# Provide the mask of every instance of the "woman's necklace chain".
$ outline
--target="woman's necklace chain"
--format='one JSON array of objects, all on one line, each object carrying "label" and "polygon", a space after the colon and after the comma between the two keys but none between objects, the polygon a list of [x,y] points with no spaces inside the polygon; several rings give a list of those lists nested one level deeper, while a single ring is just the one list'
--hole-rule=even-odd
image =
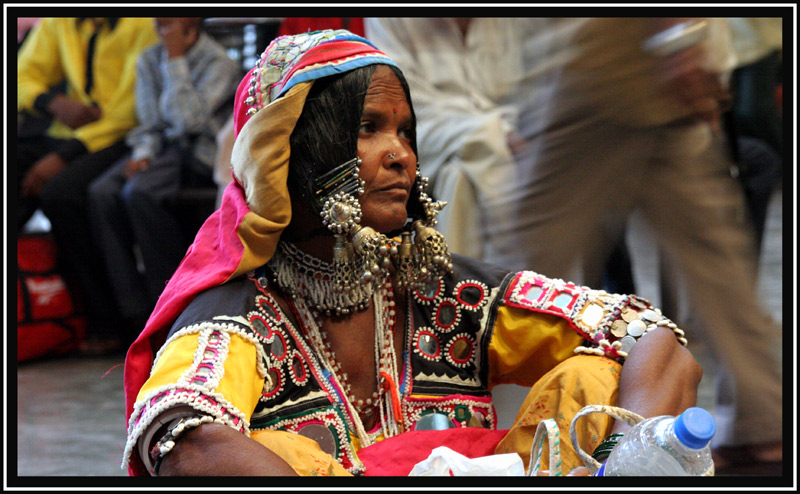
[{"label": "woman's necklace chain", "polygon": [[281,242],[269,266],[279,287],[293,299],[309,340],[324,367],[333,377],[342,394],[343,402],[362,447],[373,443],[377,434],[367,434],[361,416],[369,417],[377,408],[379,415],[380,431],[387,438],[399,433],[401,423],[398,363],[394,343],[394,338],[397,313],[392,282],[388,274],[382,273],[374,284],[369,284],[369,290],[363,290],[357,297],[365,299],[358,303],[368,307],[370,295],[374,304],[375,322],[374,356],[376,377],[378,388],[369,398],[356,400],[350,383],[321,329],[320,318],[331,305],[325,301],[333,294],[331,265],[305,253],[285,242]]}]

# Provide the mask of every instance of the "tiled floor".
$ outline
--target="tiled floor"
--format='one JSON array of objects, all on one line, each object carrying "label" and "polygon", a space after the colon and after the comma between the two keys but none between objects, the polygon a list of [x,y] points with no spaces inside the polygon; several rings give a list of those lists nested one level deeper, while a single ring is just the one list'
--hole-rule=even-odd
[{"label": "tiled floor", "polygon": [[[122,389],[123,355],[111,358],[62,358],[21,365],[17,373],[17,443],[16,465],[9,459],[8,464],[9,473],[13,474],[14,467],[18,476],[123,476],[127,473],[119,468],[125,440],[124,401]],[[760,276],[762,292],[765,304],[778,320],[782,320],[782,195],[779,191],[773,199],[770,210]],[[700,394],[700,406],[713,407],[713,391],[709,384],[713,374],[713,362],[708,361],[702,348],[697,348],[699,358],[706,367]],[[506,428],[510,423],[517,394],[501,389],[496,397]],[[9,423],[9,452],[13,458],[13,423]],[[13,403],[13,396],[9,396],[9,409]]]}]

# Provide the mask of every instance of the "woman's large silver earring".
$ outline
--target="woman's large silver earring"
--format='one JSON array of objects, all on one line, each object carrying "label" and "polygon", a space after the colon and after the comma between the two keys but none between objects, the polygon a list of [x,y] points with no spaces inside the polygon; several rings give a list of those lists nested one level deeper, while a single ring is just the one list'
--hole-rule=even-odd
[{"label": "woman's large silver earring", "polygon": [[418,283],[425,284],[453,270],[452,260],[443,235],[432,227],[425,225],[422,221],[418,220],[412,224],[415,234],[414,244],[416,248],[418,272]]},{"label": "woman's large silver earring", "polygon": [[419,283],[423,284],[454,270],[450,254],[444,236],[433,228],[437,223],[436,217],[447,203],[443,201],[434,201],[427,195],[428,178],[422,176],[417,165],[417,183],[419,198],[425,212],[425,219],[414,221],[412,225],[415,235],[414,243],[416,252],[416,261],[418,273],[417,277]]},{"label": "woman's large silver earring", "polygon": [[396,282],[398,289],[407,289],[416,287],[418,282],[418,278],[415,262],[415,258],[414,245],[411,239],[411,232],[406,231],[401,234],[401,242],[398,249],[397,260]]},{"label": "woman's large silver earring", "polygon": [[352,245],[348,240],[348,235],[357,228],[361,218],[361,212],[360,205],[355,197],[346,193],[337,193],[325,201],[321,213],[323,224],[335,234],[335,243],[333,252],[334,290],[341,293],[349,291],[358,283],[357,272],[357,265]]},{"label": "woman's large silver earring", "polygon": [[333,255],[334,289],[340,293],[351,292],[359,282],[357,264],[353,246],[347,238],[358,229],[362,214],[360,204],[355,196],[363,193],[364,182],[360,179],[359,174],[361,160],[357,157],[348,161],[316,179],[313,184],[316,200],[319,201],[325,198],[320,213],[324,225],[335,234],[335,242]]},{"label": "woman's large silver earring", "polygon": [[338,293],[346,293],[353,289],[358,282],[355,257],[353,250],[353,246],[347,239],[346,235],[342,234],[335,234],[335,244],[333,248],[333,261],[332,265],[334,273],[333,288]]},{"label": "woman's large silver earring", "polygon": [[362,284],[367,284],[371,283],[376,279],[383,269],[387,269],[391,264],[391,256],[395,254],[397,249],[393,246],[389,246],[392,242],[384,235],[370,227],[364,226],[360,226],[353,232],[352,239],[352,243],[355,253],[361,258],[362,266],[362,271],[358,278]]},{"label": "woman's large silver earring", "polygon": [[441,210],[446,206],[447,202],[445,201],[433,201],[427,193],[429,181],[428,177],[422,176],[419,169],[419,163],[417,163],[416,176],[417,180],[416,181],[419,194],[419,200],[425,212],[425,217],[423,220],[426,225],[431,227],[436,226],[437,222],[436,217]]},{"label": "woman's large silver earring", "polygon": [[360,221],[361,217],[361,209],[360,204],[356,198],[348,193],[338,192],[324,202],[320,215],[325,226],[336,234],[346,234],[354,230]]}]

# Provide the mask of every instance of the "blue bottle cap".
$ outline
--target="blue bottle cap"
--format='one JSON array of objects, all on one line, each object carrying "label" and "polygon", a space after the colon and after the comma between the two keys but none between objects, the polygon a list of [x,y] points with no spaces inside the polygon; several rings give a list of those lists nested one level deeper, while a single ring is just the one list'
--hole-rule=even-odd
[{"label": "blue bottle cap", "polygon": [[716,427],[715,422],[711,414],[703,408],[697,407],[693,407],[686,410],[676,418],[674,426],[676,435],[680,442],[686,446],[693,449],[701,449],[707,445],[716,432]]}]

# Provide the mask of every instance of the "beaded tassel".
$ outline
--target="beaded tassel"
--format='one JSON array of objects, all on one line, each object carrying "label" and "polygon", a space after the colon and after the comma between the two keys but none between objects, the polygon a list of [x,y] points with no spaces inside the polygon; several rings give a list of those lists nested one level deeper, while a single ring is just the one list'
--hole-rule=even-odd
[{"label": "beaded tassel", "polygon": [[403,232],[401,235],[401,243],[398,249],[397,282],[398,288],[403,289],[413,288],[415,285],[415,263],[414,246],[412,242],[410,232]]},{"label": "beaded tassel", "polygon": [[389,239],[384,235],[367,226],[362,226],[357,229],[353,235],[353,241],[354,250],[361,259],[363,268],[359,278],[362,284],[371,284],[379,276],[383,269],[386,269],[391,263],[390,259]]},{"label": "beaded tassel", "polygon": [[415,232],[415,244],[419,267],[418,272],[419,277],[417,282],[423,284],[430,282],[433,278],[442,276],[446,272],[453,272],[453,266],[444,237],[432,227],[427,226],[417,219],[413,225]]}]

